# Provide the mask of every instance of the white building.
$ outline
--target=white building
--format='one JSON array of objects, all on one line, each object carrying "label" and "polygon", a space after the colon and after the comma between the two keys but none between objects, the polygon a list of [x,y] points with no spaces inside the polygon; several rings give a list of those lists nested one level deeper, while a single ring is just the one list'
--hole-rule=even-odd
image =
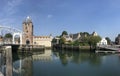
[{"label": "white building", "polygon": [[33,45],[44,45],[46,47],[51,47],[51,42],[53,38],[51,37],[53,36],[34,36],[33,39]]},{"label": "white building", "polygon": [[70,34],[70,37],[72,38],[72,42],[73,41],[79,40],[81,36],[80,33],[75,33],[77,34]]},{"label": "white building", "polygon": [[103,45],[107,45],[107,40],[105,38],[101,38],[103,39],[98,43],[97,44],[98,46]]},{"label": "white building", "polygon": [[68,35],[63,35],[63,36],[66,40],[67,41],[72,41],[72,38]]},{"label": "white building", "polygon": [[94,31],[92,34],[92,36],[98,36],[97,32]]}]

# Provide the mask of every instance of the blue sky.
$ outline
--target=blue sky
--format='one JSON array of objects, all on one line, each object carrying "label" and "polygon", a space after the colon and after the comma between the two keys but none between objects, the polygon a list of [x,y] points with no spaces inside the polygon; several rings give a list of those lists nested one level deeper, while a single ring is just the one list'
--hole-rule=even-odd
[{"label": "blue sky", "polygon": [[34,35],[47,35],[52,34],[53,36],[60,35],[63,30],[69,31],[68,32],[68,33],[87,32],[91,33],[94,31],[96,31],[101,37],[105,37],[107,36],[114,40],[114,39],[120,32],[120,0],[0,0],[0,25],[13,27],[15,28],[22,29],[22,23],[24,19],[28,16],[30,16],[32,19],[34,26]]}]

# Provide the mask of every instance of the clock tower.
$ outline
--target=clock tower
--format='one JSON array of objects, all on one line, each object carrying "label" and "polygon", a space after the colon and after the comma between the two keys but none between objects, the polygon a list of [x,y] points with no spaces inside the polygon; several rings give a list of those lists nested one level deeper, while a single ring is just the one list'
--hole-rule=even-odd
[{"label": "clock tower", "polygon": [[23,44],[32,45],[33,45],[33,24],[31,18],[28,16],[23,22],[23,31],[24,33],[23,38],[22,41],[23,39]]}]

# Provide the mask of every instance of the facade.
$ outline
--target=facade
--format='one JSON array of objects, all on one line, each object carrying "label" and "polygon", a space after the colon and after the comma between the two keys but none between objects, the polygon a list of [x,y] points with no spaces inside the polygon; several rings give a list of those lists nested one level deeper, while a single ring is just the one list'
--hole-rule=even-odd
[{"label": "facade", "polygon": [[34,36],[33,33],[33,29],[34,27],[31,19],[29,18],[31,17],[27,17],[25,21],[23,23],[23,32],[25,33],[23,37],[22,38],[22,43],[26,45],[26,44],[29,45],[41,45],[47,47],[51,47],[51,45],[52,37],[50,36]]},{"label": "facade", "polygon": [[92,34],[92,36],[98,36],[97,32],[94,31]]},{"label": "facade", "polygon": [[70,41],[74,41],[73,42],[77,40],[79,40],[81,43],[82,41],[85,37],[92,35],[93,36],[98,36],[97,32],[93,32],[92,34],[87,33],[83,32],[85,33],[79,33],[67,35],[63,35],[63,36],[66,40],[66,42]]},{"label": "facade", "polygon": [[116,38],[115,40],[115,44],[120,45],[120,33]]},{"label": "facade", "polygon": [[72,41],[72,38],[68,35],[63,35],[63,36],[66,40],[67,41]]},{"label": "facade", "polygon": [[96,44],[99,46],[103,45],[107,45],[107,40],[105,38],[101,38],[103,39],[98,43]]},{"label": "facade", "polygon": [[70,37],[72,38],[72,42],[73,41],[79,40],[81,36],[80,33],[75,33],[77,34],[70,34]]},{"label": "facade", "polygon": [[51,45],[52,37],[50,36],[33,36],[33,45],[44,45],[46,47],[51,47]]},{"label": "facade", "polygon": [[67,44],[72,41],[72,38],[68,35],[63,35],[63,38],[65,38],[65,43]]},{"label": "facade", "polygon": [[25,21],[23,23],[23,32],[25,33],[22,40],[24,41],[21,43],[25,44],[29,44],[32,45],[33,43],[33,24],[31,19],[29,18],[31,17],[27,17]]},{"label": "facade", "polygon": [[3,40],[4,44],[12,44],[12,39],[10,38],[4,38]]},{"label": "facade", "polygon": [[52,45],[58,45],[59,43],[60,38],[58,37],[54,37],[52,41]]}]

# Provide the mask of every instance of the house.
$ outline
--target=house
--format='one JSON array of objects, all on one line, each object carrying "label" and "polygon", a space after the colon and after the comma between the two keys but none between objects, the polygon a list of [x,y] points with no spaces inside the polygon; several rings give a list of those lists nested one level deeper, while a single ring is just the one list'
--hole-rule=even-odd
[{"label": "house", "polygon": [[4,38],[3,40],[4,44],[12,44],[12,38]]},{"label": "house", "polygon": [[73,41],[79,40],[81,36],[80,33],[75,33],[77,34],[70,34],[70,37],[72,38],[72,42]]},{"label": "house", "polygon": [[59,44],[59,42],[60,38],[58,37],[54,37],[52,41],[52,46],[55,45]]},{"label": "house", "polygon": [[72,41],[72,38],[68,35],[63,35],[63,36],[66,40],[67,41]]},{"label": "house", "polygon": [[115,40],[115,44],[120,45],[120,33],[116,38]]},{"label": "house", "polygon": [[98,43],[97,42],[97,46],[106,45],[107,45],[107,40],[105,38],[101,38],[103,39]]},{"label": "house", "polygon": [[92,34],[92,36],[98,36],[97,32],[94,31]]},{"label": "house", "polygon": [[68,35],[64,35],[61,37],[65,38],[65,43],[67,44],[72,41],[72,38]]}]

